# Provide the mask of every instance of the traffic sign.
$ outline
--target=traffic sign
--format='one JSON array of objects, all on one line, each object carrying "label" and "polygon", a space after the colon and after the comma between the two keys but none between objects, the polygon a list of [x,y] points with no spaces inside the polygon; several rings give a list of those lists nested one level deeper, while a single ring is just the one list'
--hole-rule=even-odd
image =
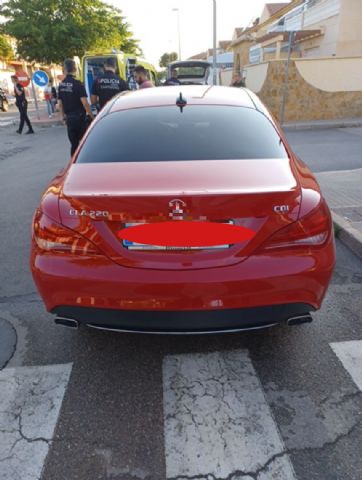
[{"label": "traffic sign", "polygon": [[30,82],[30,78],[28,74],[24,71],[21,70],[16,72],[16,75],[20,84],[24,87],[26,87],[28,86]]},{"label": "traffic sign", "polygon": [[32,79],[35,84],[39,87],[44,87],[48,85],[49,79],[49,78],[46,72],[41,70],[38,70],[33,73]]}]

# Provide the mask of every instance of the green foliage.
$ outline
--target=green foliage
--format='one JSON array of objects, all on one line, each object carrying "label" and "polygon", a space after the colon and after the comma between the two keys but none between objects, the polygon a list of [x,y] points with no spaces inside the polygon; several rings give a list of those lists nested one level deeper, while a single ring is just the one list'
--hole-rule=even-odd
[{"label": "green foliage", "polygon": [[161,57],[159,63],[160,67],[162,68],[166,68],[168,64],[178,59],[178,55],[176,52],[172,52],[170,53],[164,53]]},{"label": "green foliage", "polygon": [[82,56],[86,51],[104,49],[119,48],[128,53],[138,53],[138,42],[132,38],[132,34],[119,9],[109,5],[100,0],[6,0],[0,3],[0,14],[5,18],[4,31],[10,35],[16,38],[19,55],[26,60],[47,63],[61,63],[66,57]]},{"label": "green foliage", "polygon": [[13,57],[14,53],[12,47],[10,43],[4,35],[0,34],[0,59],[9,59]]}]

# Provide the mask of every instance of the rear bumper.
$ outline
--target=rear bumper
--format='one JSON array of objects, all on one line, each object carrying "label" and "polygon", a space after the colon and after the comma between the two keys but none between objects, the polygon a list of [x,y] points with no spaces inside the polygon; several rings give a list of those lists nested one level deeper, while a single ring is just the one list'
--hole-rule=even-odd
[{"label": "rear bumper", "polygon": [[298,303],[299,304],[289,304],[240,309],[210,310],[182,312],[178,311],[138,311],[106,309],[85,307],[63,306],[56,307],[52,312],[59,317],[75,320],[81,324],[100,329],[128,332],[167,334],[197,334],[231,332],[264,328],[285,322],[292,317],[302,316],[315,309],[310,305]]},{"label": "rear bumper", "polygon": [[265,255],[255,255],[238,264],[218,268],[180,271],[152,270],[123,267],[104,257],[80,257],[39,252],[33,244],[31,260],[33,278],[48,310],[58,315],[73,318],[81,323],[107,328],[131,331],[168,331],[176,333],[180,331],[219,331],[257,328],[282,322],[291,317],[301,315],[320,308],[333,272],[335,257],[333,239],[322,249],[288,252],[275,253],[271,256]]}]

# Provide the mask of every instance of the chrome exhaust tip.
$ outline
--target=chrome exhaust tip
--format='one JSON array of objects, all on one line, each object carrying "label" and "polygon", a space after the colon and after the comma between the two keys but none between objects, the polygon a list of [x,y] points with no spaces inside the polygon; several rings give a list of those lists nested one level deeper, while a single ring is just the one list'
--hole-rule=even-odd
[{"label": "chrome exhaust tip", "polygon": [[60,325],[65,327],[77,329],[79,326],[79,322],[76,320],[68,318],[60,317],[56,317],[54,321],[56,323],[54,324]]},{"label": "chrome exhaust tip", "polygon": [[290,326],[300,325],[306,323],[311,323],[313,320],[312,316],[309,314],[305,314],[307,315],[303,315],[289,318],[287,321],[287,325]]}]

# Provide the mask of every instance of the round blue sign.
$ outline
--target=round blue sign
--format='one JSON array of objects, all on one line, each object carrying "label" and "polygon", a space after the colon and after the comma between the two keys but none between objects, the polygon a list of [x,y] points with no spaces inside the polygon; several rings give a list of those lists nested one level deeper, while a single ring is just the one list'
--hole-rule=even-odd
[{"label": "round blue sign", "polygon": [[39,71],[34,72],[32,78],[33,82],[39,87],[44,87],[48,85],[49,79],[49,78],[46,72],[41,70],[37,70]]}]

